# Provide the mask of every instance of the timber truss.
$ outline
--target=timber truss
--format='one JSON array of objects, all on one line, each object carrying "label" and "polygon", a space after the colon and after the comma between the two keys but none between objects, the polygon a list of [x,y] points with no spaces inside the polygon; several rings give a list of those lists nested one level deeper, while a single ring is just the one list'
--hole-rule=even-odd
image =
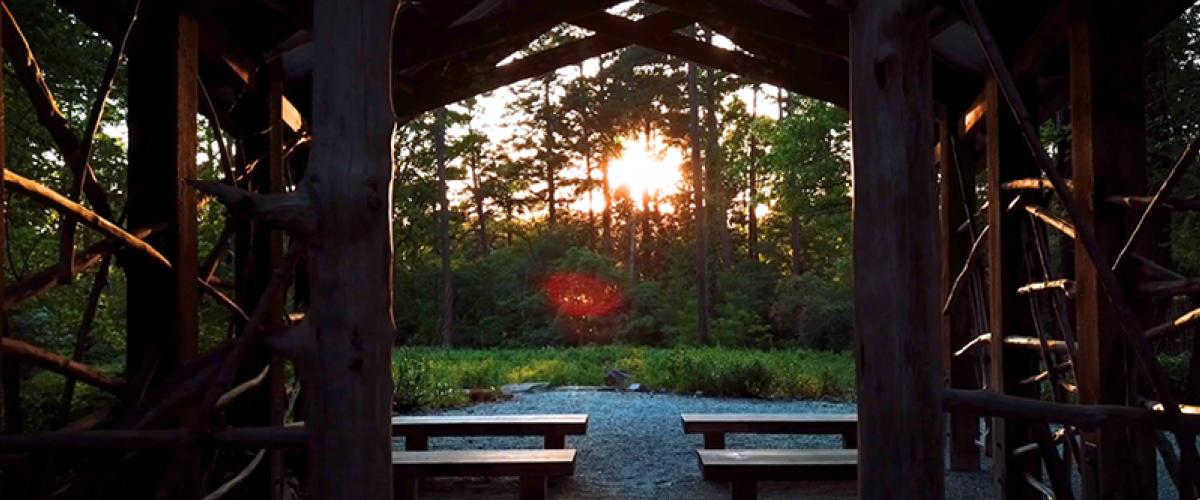
[{"label": "timber truss", "polygon": [[[659,10],[636,19],[608,12],[618,0],[416,0],[400,2],[394,26],[385,14],[398,8],[385,0],[199,0],[195,2],[58,0],[58,4],[111,42],[114,48],[86,124],[73,124],[63,115],[16,18],[4,8],[2,49],[69,170],[70,189],[62,194],[5,166],[2,186],[62,214],[59,263],[3,289],[0,303],[6,313],[89,270],[97,269],[70,356],[0,334],[7,436],[0,437],[3,496],[219,497],[239,486],[255,497],[285,497],[285,448],[307,449],[314,496],[345,490],[355,472],[324,477],[320,467],[352,467],[319,454],[359,429],[320,419],[335,394],[305,389],[311,429],[286,425],[300,384],[285,384],[283,362],[292,361],[306,389],[320,385],[321,368],[361,370],[371,359],[336,365],[280,332],[308,332],[333,320],[313,290],[331,290],[321,261],[332,246],[326,217],[348,216],[320,190],[342,176],[371,185],[379,172],[329,166],[318,157],[322,147],[355,153],[331,123],[388,100],[399,120],[628,46],[641,46],[850,108],[853,118],[860,491],[865,498],[941,498],[945,445],[952,469],[978,469],[981,446],[992,449],[997,489],[1004,497],[1073,497],[1071,479],[1078,474],[1088,496],[1139,498],[1154,490],[1156,449],[1184,497],[1195,497],[1200,464],[1195,445],[1200,417],[1187,414],[1156,356],[1156,345],[1195,328],[1200,311],[1159,319],[1161,298],[1200,291],[1200,284],[1163,267],[1152,226],[1160,214],[1197,208],[1196,201],[1171,196],[1200,147],[1193,141],[1159,187],[1146,185],[1141,54],[1143,44],[1191,4],[1180,0],[1147,1],[1117,8],[1083,0],[1049,2],[746,0],[653,0]],[[115,406],[46,434],[21,434],[18,365],[58,372],[68,380],[59,413],[69,415],[74,384],[83,383],[116,395]],[[127,204],[119,215],[90,159],[107,97],[125,54],[129,54]],[[82,361],[113,262],[127,275],[129,308],[125,378],[115,378]],[[196,182],[197,113],[215,126],[222,156],[220,182]],[[229,312],[234,336],[204,353],[197,343],[201,296]],[[230,207],[217,245],[203,260],[197,252],[197,211],[212,198]],[[1052,158],[1043,147],[1036,127],[1069,107],[1072,138]],[[510,57],[564,22],[590,34],[540,52]],[[217,450],[249,450],[247,463],[209,477]],[[719,48],[683,34],[697,23],[728,38],[737,48]],[[101,238],[86,248],[75,248],[79,225]],[[234,266],[232,285],[215,278],[229,260]],[[977,189],[976,171],[986,171],[986,190]],[[352,45],[360,37],[392,46]],[[362,217],[387,211],[368,205]],[[66,450],[95,450],[82,459]]]}]

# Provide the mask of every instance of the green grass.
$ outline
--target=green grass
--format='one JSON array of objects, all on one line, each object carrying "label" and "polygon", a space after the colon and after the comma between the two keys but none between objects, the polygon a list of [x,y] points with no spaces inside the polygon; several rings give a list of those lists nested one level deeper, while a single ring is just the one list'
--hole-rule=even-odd
[{"label": "green grass", "polygon": [[505,384],[525,382],[547,382],[554,385],[604,385],[604,374],[611,368],[632,373],[632,380],[652,389],[688,394],[699,392],[712,396],[846,400],[853,397],[854,367],[849,354],[802,350],[783,350],[771,351],[686,347],[674,348],[604,347],[473,350],[408,347],[396,350],[393,356],[398,408],[431,408],[457,406],[467,402],[462,389],[497,387]]}]

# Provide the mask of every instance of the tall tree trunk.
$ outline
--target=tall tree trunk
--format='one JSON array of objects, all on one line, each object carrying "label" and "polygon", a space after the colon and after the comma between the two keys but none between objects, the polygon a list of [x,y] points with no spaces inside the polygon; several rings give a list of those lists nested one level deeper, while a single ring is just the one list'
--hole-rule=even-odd
[{"label": "tall tree trunk", "polygon": [[556,180],[556,173],[557,167],[555,158],[556,140],[554,133],[555,125],[555,119],[550,100],[550,81],[546,79],[544,90],[545,136],[544,134],[545,176],[548,190],[546,195],[549,225],[552,230],[556,226],[557,217]]},{"label": "tall tree trunk", "polygon": [[[710,229],[716,235],[718,265],[724,267],[731,265],[733,261],[732,239],[728,219],[730,196],[726,189],[724,178],[724,160],[720,145],[720,126],[717,116],[717,110],[719,103],[715,69],[709,68],[705,70],[703,93],[705,99],[704,132],[704,164],[705,180],[709,193],[706,198],[711,204],[705,208],[711,212]],[[711,40],[711,32],[706,36]]]},{"label": "tall tree trunk", "polygon": [[699,111],[700,103],[697,80],[697,66],[693,63],[688,63],[688,90],[690,109],[690,129],[691,162],[693,189],[693,201],[695,208],[695,225],[696,233],[695,256],[698,318],[697,331],[697,343],[704,344],[708,342],[709,306],[707,267],[708,241],[708,228],[705,214],[706,210],[704,192],[705,174],[701,156]]},{"label": "tall tree trunk", "polygon": [[486,197],[483,188],[478,155],[473,155],[471,161],[470,166],[473,188],[473,195],[477,219],[477,227],[478,251],[480,256],[486,256],[490,251],[490,245],[487,230],[487,215],[485,203]]},{"label": "tall tree trunk", "polygon": [[803,271],[802,245],[803,245],[801,230],[801,220],[798,213],[793,212],[790,216],[789,226],[791,258],[791,273],[797,276],[801,275]]},{"label": "tall tree trunk", "polygon": [[313,89],[313,143],[309,167],[296,196],[310,206],[315,223],[305,229],[311,234],[305,240],[311,304],[304,321],[295,328],[295,342],[282,338],[280,348],[297,350],[295,357],[305,390],[309,495],[317,500],[347,498],[385,500],[392,498],[391,436],[390,419],[393,390],[390,360],[396,332],[393,315],[392,224],[392,135],[394,124],[391,103],[391,29],[397,6],[396,0],[314,0],[313,9],[315,65]]},{"label": "tall tree trunk", "polygon": [[441,341],[444,347],[450,347],[453,341],[454,319],[453,300],[454,296],[452,278],[449,227],[449,207],[446,171],[446,109],[442,108],[435,112],[434,142],[438,196],[438,217],[437,228],[438,250],[441,266],[440,275],[441,279],[440,324]]},{"label": "tall tree trunk", "polygon": [[628,214],[628,219],[626,225],[627,250],[626,265],[627,276],[630,282],[634,282],[637,278],[636,264],[637,256],[636,252],[637,246],[636,236],[637,216],[636,204],[634,203],[631,191],[627,198]]},{"label": "tall tree trunk", "polygon": [[[757,135],[754,135],[752,121],[751,130],[748,175],[748,193],[747,204],[748,226],[748,252],[751,260],[758,261],[758,226],[757,203],[758,194],[757,175],[757,165],[759,152]],[[758,87],[756,85],[753,90],[752,107],[752,120],[757,118]]]},{"label": "tall tree trunk", "polygon": [[606,253],[612,251],[612,237],[611,233],[612,219],[612,195],[609,174],[609,164],[607,159],[603,159],[601,163],[600,168],[602,176],[602,186],[601,186],[604,203],[602,211],[601,231],[602,253]]},{"label": "tall tree trunk", "polygon": [[652,255],[652,249],[651,242],[653,237],[650,204],[651,195],[647,192],[643,192],[641,202],[642,210],[640,223],[641,227],[641,242],[642,252],[641,250],[643,264],[649,269]]}]

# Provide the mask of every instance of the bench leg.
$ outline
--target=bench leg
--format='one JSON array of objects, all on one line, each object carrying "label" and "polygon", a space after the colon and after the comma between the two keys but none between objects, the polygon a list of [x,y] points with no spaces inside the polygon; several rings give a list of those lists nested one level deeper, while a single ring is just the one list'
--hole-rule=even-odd
[{"label": "bench leg", "polygon": [[544,449],[565,449],[565,435],[557,434],[548,434],[544,436]]},{"label": "bench leg", "polygon": [[733,481],[731,487],[731,496],[732,500],[757,500],[757,481]]},{"label": "bench leg", "polygon": [[857,449],[857,436],[856,431],[852,433],[842,433],[843,445],[844,449]]},{"label": "bench leg", "polygon": [[547,477],[528,476],[524,476],[519,479],[520,489],[519,500],[544,500],[547,496]]},{"label": "bench leg", "polygon": [[725,449],[725,433],[704,433],[704,445],[705,449]]},{"label": "bench leg", "polygon": [[429,447],[428,442],[428,436],[422,435],[407,435],[405,438],[405,446],[407,451],[428,451]]},{"label": "bench leg", "polygon": [[394,489],[394,498],[397,500],[416,500],[418,497],[418,490],[419,478],[409,477],[395,477],[393,485]]}]

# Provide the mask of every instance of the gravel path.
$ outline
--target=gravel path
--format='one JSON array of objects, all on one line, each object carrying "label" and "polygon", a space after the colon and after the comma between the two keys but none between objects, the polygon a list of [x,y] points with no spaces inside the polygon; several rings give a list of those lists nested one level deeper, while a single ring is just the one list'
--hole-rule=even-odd
[{"label": "gravel path", "polygon": [[[590,421],[587,436],[568,436],[568,447],[579,449],[575,476],[551,482],[550,497],[557,499],[728,499],[728,484],[702,481],[694,449],[702,447],[702,436],[682,434],[679,413],[842,413],[856,411],[853,404],[804,401],[771,401],[693,397],[640,393],[583,391],[553,391],[519,394],[511,401],[476,405],[444,414],[588,413]],[[439,478],[422,483],[422,498],[463,500],[515,498],[517,487],[515,479]],[[824,498],[831,499],[855,498],[854,482],[791,482],[760,484],[760,499]],[[839,448],[839,436],[790,436],[733,434],[727,437],[728,448]],[[431,438],[431,449],[541,448],[540,437]],[[947,498],[979,498],[989,496],[990,483],[985,473],[949,473],[947,477]]]}]

